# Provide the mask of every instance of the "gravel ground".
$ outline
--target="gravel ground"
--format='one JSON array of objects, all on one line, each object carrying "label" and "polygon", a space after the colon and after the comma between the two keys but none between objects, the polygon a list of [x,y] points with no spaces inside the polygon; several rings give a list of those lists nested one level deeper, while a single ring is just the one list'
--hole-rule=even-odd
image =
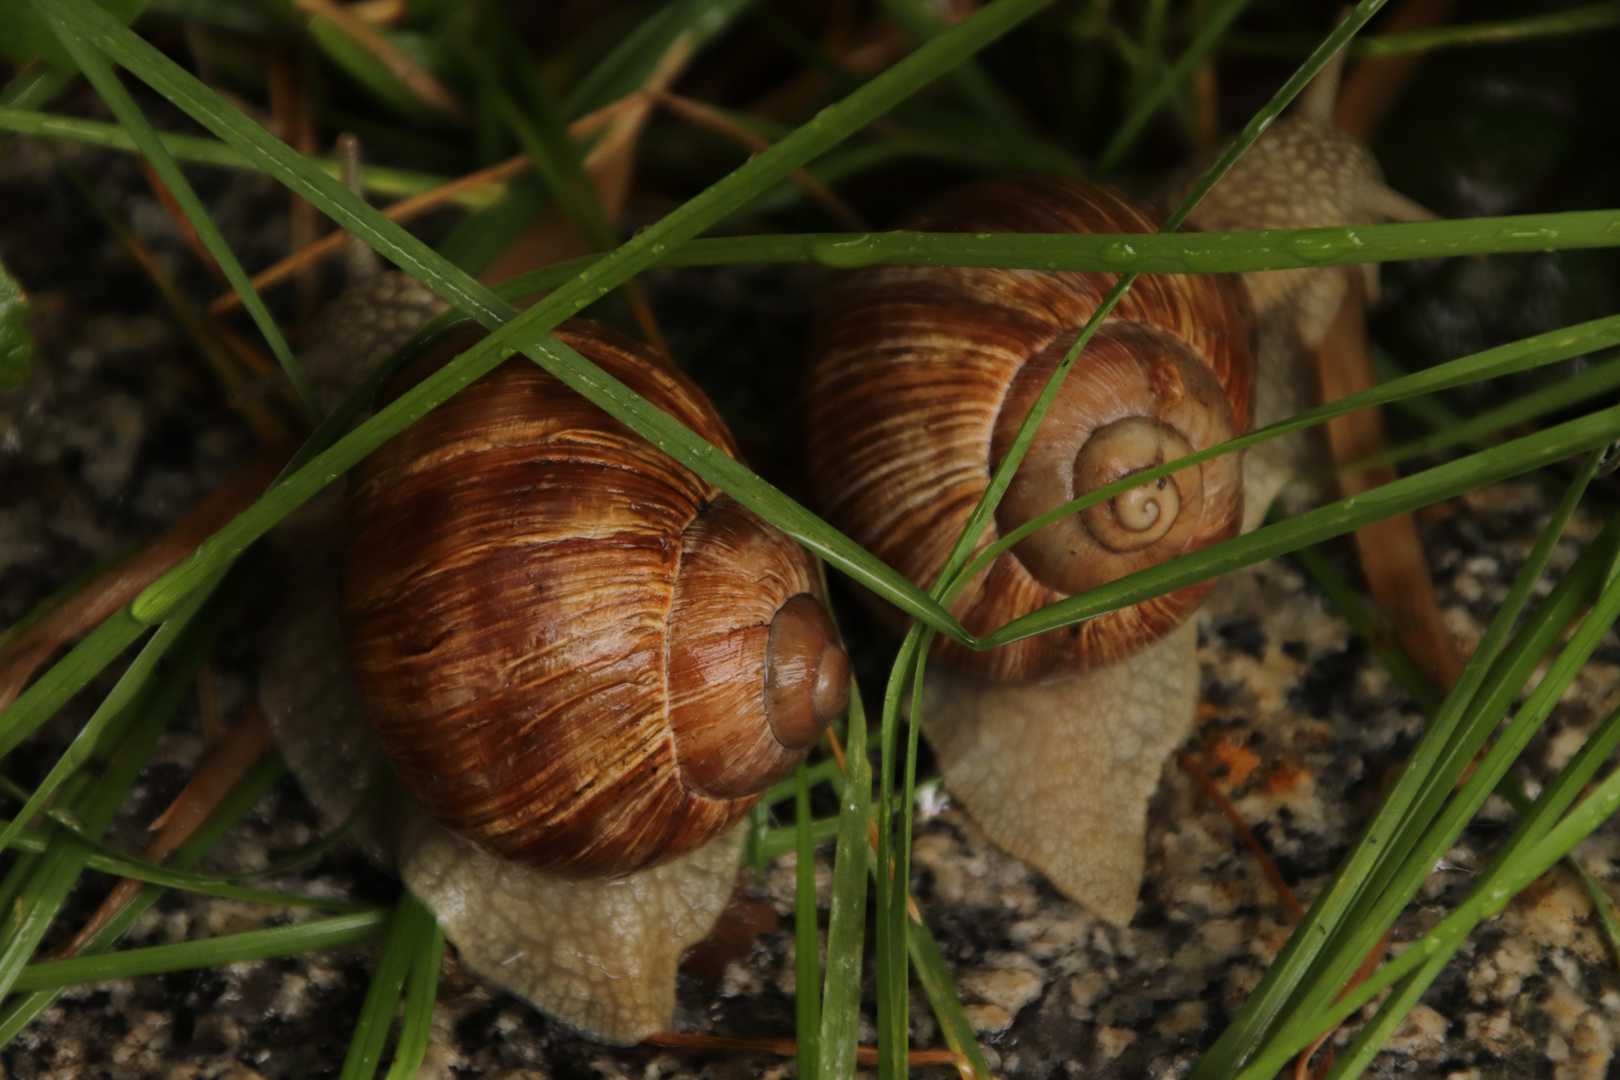
[{"label": "gravel ground", "polygon": [[[1060,896],[1038,875],[991,847],[948,797],[931,801],[917,823],[914,884],[998,1075],[1029,1078],[1179,1076],[1240,1004],[1286,937],[1289,918],[1233,831],[1181,767],[1170,762],[1153,807],[1141,911],[1128,929],[1108,927]],[[10,623],[70,577],[153,532],[252,453],[253,442],[125,255],[59,180],[39,145],[13,139],[0,153],[0,256],[34,296],[39,350],[32,381],[0,396],[0,623]],[[1420,718],[1376,661],[1288,564],[1270,563],[1229,578],[1199,616],[1204,696],[1192,752],[1213,773],[1308,903],[1420,731]],[[376,950],[356,949],[72,989],[0,1053],[0,1064],[15,1077],[298,1077],[336,1074]],[[1580,886],[1561,868],[1537,883],[1469,941],[1371,1070],[1375,1076],[1607,1076],[1620,1023],[1620,980]],[[447,957],[426,1077],[731,1077],[791,1074],[790,1062],[649,1049],[611,1050],[577,1037],[468,975]],[[793,1028],[792,861],[742,875],[729,943],[712,948],[682,978],[678,1027],[735,1036],[788,1036]],[[1462,642],[1477,639],[1551,508],[1546,495],[1528,481],[1473,493],[1427,513],[1423,522],[1446,620]],[[723,274],[661,282],[653,297],[673,314],[707,298],[707,314],[671,326],[676,343],[766,340],[771,355],[792,355],[812,283],[801,271],[773,272],[747,283]],[[1607,639],[1526,755],[1529,783],[1551,775],[1620,696],[1620,646]],[[177,236],[128,158],[70,151],[111,207],[185,284],[199,285]],[[1513,817],[1495,798],[1447,856],[1395,930],[1396,947],[1434,925],[1486,861]],[[320,829],[313,809],[284,782],[232,835],[220,864],[253,869],[307,844]],[[203,750],[196,708],[188,703],[131,798],[112,840],[135,848],[147,819],[176,793]],[[228,902],[169,897],[135,927],[133,945],[202,937],[308,916]],[[198,174],[228,233],[250,252],[272,252],[284,233],[281,203],[267,180]],[[254,598],[215,659],[221,709],[230,716],[250,698],[264,597]],[[393,879],[352,853],[337,852],[280,886],[381,900],[393,894]],[[95,701],[75,701],[8,770],[21,783],[36,779]],[[1620,888],[1620,832],[1609,826],[1580,849],[1580,857],[1611,893]],[[91,911],[110,882],[92,875],[72,895],[74,920]],[[1580,517],[1553,562],[1561,572],[1598,524]],[[714,314],[753,290],[768,298],[744,323]],[[934,1022],[920,1005],[912,1011],[917,1045],[938,1045]]]}]

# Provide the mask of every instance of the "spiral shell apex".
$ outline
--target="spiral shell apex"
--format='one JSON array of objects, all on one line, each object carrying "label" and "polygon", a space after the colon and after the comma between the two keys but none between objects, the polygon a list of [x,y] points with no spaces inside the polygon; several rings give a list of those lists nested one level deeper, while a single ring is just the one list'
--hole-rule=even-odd
[{"label": "spiral shell apex", "polygon": [[[806,388],[805,451],[817,505],[831,522],[922,587],[930,586],[1031,406],[1116,278],[1115,274],[891,266],[854,271],[833,287],[818,322]],[[1063,384],[979,547],[1068,501],[1140,471],[1224,441],[1248,429],[1254,381],[1249,300],[1237,278],[1210,275],[1141,276],[1092,338]],[[1242,517],[1241,462],[1227,454],[1068,516],[1019,542],[958,595],[952,610],[972,633],[982,634],[1061,598],[1236,534]],[[1108,189],[1062,179],[1010,179],[975,183],[953,194],[909,226],[926,232],[1129,233],[1154,228],[1144,209]],[[939,652],[956,666],[999,680],[1040,678],[1110,664],[1160,639],[1189,615],[1211,587],[1202,583],[1054,633],[978,654],[942,640]]]},{"label": "spiral shell apex", "polygon": [[[375,452],[351,476],[345,507],[343,618],[348,652],[368,712],[401,778],[428,810],[451,830],[502,856],[568,877],[607,876],[639,870],[698,847],[739,821],[766,787],[801,760],[846,700],[849,667],[819,599],[815,565],[802,548],[521,356],[507,361]],[[699,390],[645,346],[592,323],[570,322],[554,335],[711,442],[735,456],[733,440]],[[474,329],[432,346],[394,385],[405,385],[467,347],[481,333]]]}]

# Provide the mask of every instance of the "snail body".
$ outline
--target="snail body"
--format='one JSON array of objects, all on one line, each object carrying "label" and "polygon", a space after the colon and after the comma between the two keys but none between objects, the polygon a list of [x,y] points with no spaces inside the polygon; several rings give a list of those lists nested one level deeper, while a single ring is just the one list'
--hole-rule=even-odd
[{"label": "snail body", "polygon": [[[834,524],[924,588],[930,585],[1036,397],[1114,281],[1115,275],[894,266],[865,269],[842,280],[829,296],[814,340],[806,393],[806,458],[819,506]],[[1127,475],[1220,443],[1248,429],[1254,385],[1249,303],[1240,283],[1226,276],[1142,277],[1101,326],[1070,372],[996,513],[997,534]],[[1066,596],[1236,534],[1242,517],[1239,459],[1226,455],[1089,508],[1025,539],[957,597],[952,610],[972,633],[981,634]],[[1141,232],[1154,227],[1146,209],[1109,189],[1058,178],[1017,178],[982,182],[958,191],[912,224],[918,229],[969,232]],[[1102,667],[1154,643],[1187,618],[1209,589],[1196,585],[1060,632],[980,653],[943,641],[938,654],[960,669],[999,680],[1037,679]]]}]

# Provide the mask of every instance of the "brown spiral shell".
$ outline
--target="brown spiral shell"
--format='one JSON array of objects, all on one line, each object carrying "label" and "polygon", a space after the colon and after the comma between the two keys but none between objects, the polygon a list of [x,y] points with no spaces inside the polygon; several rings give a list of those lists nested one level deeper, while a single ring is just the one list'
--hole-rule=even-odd
[{"label": "brown spiral shell", "polygon": [[[353,472],[345,499],[343,610],[347,647],[365,705],[401,778],[428,810],[451,830],[500,855],[566,876],[604,876],[636,871],[695,848],[739,821],[766,787],[801,760],[845,702],[849,668],[822,606],[813,561],[802,548],[524,358],[513,357],[383,446]],[[711,442],[735,456],[734,440],[698,389],[651,350],[606,328],[575,320],[554,335]],[[386,393],[395,394],[481,336],[475,327],[432,345]]]},{"label": "brown spiral shell", "polygon": [[[1099,273],[881,266],[852,272],[833,286],[817,321],[805,394],[805,457],[818,507],[833,524],[923,588],[930,586],[1036,396],[1118,276]],[[1134,472],[1247,431],[1254,387],[1250,303],[1234,276],[1140,276],[1082,353],[979,545],[1069,500]],[[1236,534],[1242,519],[1241,464],[1228,454],[1062,520],[1019,543],[965,589],[951,607],[971,633],[982,634],[1065,596]],[[954,193],[907,227],[927,231],[991,233],[1131,233],[1155,228],[1145,208],[1108,189],[1060,178],[1015,178],[974,183]],[[1194,585],[1064,630],[977,654],[940,638],[939,653],[957,666],[997,679],[1034,679],[1109,664],[1163,637],[1190,614],[1212,586]]]}]

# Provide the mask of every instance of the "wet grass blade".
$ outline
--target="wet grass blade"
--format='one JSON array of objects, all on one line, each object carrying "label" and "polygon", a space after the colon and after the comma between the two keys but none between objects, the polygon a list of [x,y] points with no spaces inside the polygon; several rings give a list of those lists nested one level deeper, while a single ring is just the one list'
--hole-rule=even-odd
[{"label": "wet grass blade", "polygon": [[820,1077],[829,1080],[854,1077],[860,1024],[860,993],[865,924],[867,878],[870,861],[871,790],[872,774],[865,751],[867,723],[858,691],[850,698],[847,741],[848,751],[841,795],[829,917],[826,965],[819,1042]]},{"label": "wet grass blade", "polygon": [[[1513,629],[1583,493],[1590,471],[1570,485],[1547,527],[1542,533],[1457,682],[1379,808],[1236,1017],[1188,1076],[1194,1080],[1231,1076],[1268,1038],[1296,994],[1309,993],[1307,980],[1329,940],[1346,923],[1363,887],[1375,878],[1386,878],[1401,849],[1409,850],[1416,838],[1401,843],[1399,836],[1403,823],[1410,820],[1449,748],[1457,744],[1470,704],[1494,676],[1501,682],[1499,661],[1508,647]],[[1612,557],[1612,535],[1573,568],[1537,612],[1541,620],[1558,626],[1560,618],[1551,612],[1558,594],[1578,594],[1584,576],[1590,583],[1594,564]],[[1344,984],[1342,980],[1328,985],[1329,995]],[[1435,787],[1444,787],[1444,776]]]},{"label": "wet grass blade", "polygon": [[445,944],[444,932],[432,915],[407,892],[400,900],[414,909],[412,917],[416,924],[416,942],[406,980],[406,1004],[401,1020],[394,1061],[387,1074],[387,1080],[414,1080],[418,1075],[431,1039],[431,1024]]},{"label": "wet grass blade", "polygon": [[[242,815],[268,791],[285,772],[279,757],[266,760],[250,773],[203,827],[176,855],[175,866],[194,865]],[[150,885],[142,889],[132,901],[84,944],[78,955],[96,955],[108,951],[165,891],[161,886]],[[0,1010],[0,1043],[7,1043],[56,999],[57,988],[14,995]]]},{"label": "wet grass blade", "polygon": [[731,25],[740,14],[753,4],[753,0],[678,0],[663,7],[645,19],[605,58],[570,91],[563,103],[564,113],[571,118],[581,116],[639,90],[651,73],[678,42],[682,48],[695,52]]},{"label": "wet grass blade", "polygon": [[[409,891],[404,891],[390,914],[381,954],[372,974],[366,995],[340,1076],[340,1080],[368,1080],[375,1075],[405,986],[413,971],[425,963],[424,953],[438,953],[442,948],[442,935],[435,940],[437,925],[435,918]],[[436,962],[433,969],[434,983],[426,988],[431,1000],[438,971]]]},{"label": "wet grass blade", "polygon": [[1436,467],[1351,498],[1338,501],[1240,537],[1228,540],[1053,604],[1011,622],[979,640],[982,648],[999,646],[1075,623],[1353,530],[1369,522],[1416,509],[1475,488],[1525,473],[1557,460],[1607,444],[1620,436],[1620,406],[1600,411],[1534,435]]},{"label": "wet grass blade", "polygon": [[[338,911],[368,909],[373,905],[340,900],[332,897],[313,896],[234,885],[216,875],[186,873],[113,852],[91,839],[76,826],[72,831],[92,849],[84,861],[87,869],[156,885],[221,898],[278,906],[312,907]],[[46,853],[51,840],[45,833],[23,828],[9,846],[11,850],[37,855]]]},{"label": "wet grass blade", "polygon": [[[0,849],[9,846],[25,823],[36,815],[64,782],[89,760],[104,732],[138,701],[138,696],[148,689],[148,680],[158,664],[190,624],[208,594],[204,591],[197,594],[170,619],[159,628],[76,736],[69,747],[11,821],[0,828]],[[0,988],[4,983],[3,964],[0,964]]]},{"label": "wet grass blade", "polygon": [[[1500,911],[1509,900],[1554,864],[1620,808],[1620,772],[1613,773],[1561,820],[1557,820],[1620,742],[1620,717],[1611,715],[1555,780],[1479,878],[1463,902],[1445,920],[1357,988],[1279,1037],[1277,1044],[1258,1056],[1238,1076],[1238,1080],[1258,1080],[1268,1076],[1323,1030],[1327,1030],[1389,988],[1417,975],[1415,989],[1421,990],[1475,926]],[[1356,1065],[1369,1056],[1368,1047],[1353,1047],[1347,1065]],[[1612,580],[1606,592],[1617,591]]]},{"label": "wet grass blade", "polygon": [[[542,359],[554,374],[749,506],[768,490],[752,473],[722,463],[713,448],[562,348],[544,332],[588,297],[599,296],[651,263],[669,245],[680,243],[869,121],[1041,7],[1043,0],[997,0],[887,71],[621,247],[545,299],[492,338],[491,355],[502,345],[524,348]],[[262,160],[278,177],[450,301],[491,327],[501,325],[512,309],[294,155],[128,31],[104,18],[87,0],[64,0],[62,8],[73,28],[241,150]],[[204,566],[234,555],[229,543],[209,555],[183,565],[136,603],[133,610],[142,618],[154,618],[193,586]],[[956,636],[963,633],[947,615],[889,574],[880,574],[882,592],[899,591],[902,605]],[[348,439],[350,451],[369,439],[372,446],[413,418],[397,402]],[[819,550],[828,548],[829,528],[793,503],[765,516],[811,528],[798,538]],[[826,552],[838,564],[852,563],[859,578],[871,577],[872,561],[845,539]],[[299,487],[322,485],[348,464],[339,455],[303,478]],[[444,397],[455,388],[454,377],[438,387]],[[457,375],[472,373],[469,363]]]},{"label": "wet grass blade", "polygon": [[322,408],[309,381],[251,281],[179,167],[130,95],[118,81],[101,53],[79,41],[52,10],[50,5],[33,0],[36,11],[50,26],[89,81],[112,110],[119,123],[161,179],[243,303],[315,423],[322,419]]},{"label": "wet grass blade", "polygon": [[107,955],[48,961],[27,966],[15,981],[13,990],[28,991],[192,969],[222,966],[382,940],[389,915],[387,911],[369,911],[197,941],[127,950]]},{"label": "wet grass blade", "polygon": [[1147,124],[1169,98],[1170,94],[1189,79],[1194,68],[1217,44],[1232,21],[1247,7],[1250,0],[1223,0],[1220,4],[1207,14],[1195,37],[1175,63],[1160,76],[1152,90],[1135,104],[1099,157],[1095,169],[1097,175],[1106,176],[1115,170]]},{"label": "wet grass blade", "polygon": [[907,1066],[909,1007],[906,917],[908,892],[907,851],[895,833],[896,815],[910,821],[910,804],[896,801],[895,786],[900,711],[908,688],[915,698],[920,683],[914,681],[914,672],[925,656],[931,637],[921,625],[912,625],[890,670],[882,712],[879,789],[875,811],[876,845],[875,877],[877,1033],[880,1078],[903,1077]]},{"label": "wet grass blade", "polygon": [[811,826],[810,787],[809,768],[802,762],[795,771],[796,820],[794,829],[795,871],[795,973],[797,1056],[800,1075],[811,1078],[820,1076],[821,974],[816,892],[814,847],[816,842]]},{"label": "wet grass blade", "polygon": [[957,993],[953,976],[926,922],[910,918],[908,929],[908,944],[911,958],[918,980],[933,1008],[947,1045],[961,1059],[968,1063],[974,1077],[987,1080],[992,1076],[978,1043],[976,1034]]}]

